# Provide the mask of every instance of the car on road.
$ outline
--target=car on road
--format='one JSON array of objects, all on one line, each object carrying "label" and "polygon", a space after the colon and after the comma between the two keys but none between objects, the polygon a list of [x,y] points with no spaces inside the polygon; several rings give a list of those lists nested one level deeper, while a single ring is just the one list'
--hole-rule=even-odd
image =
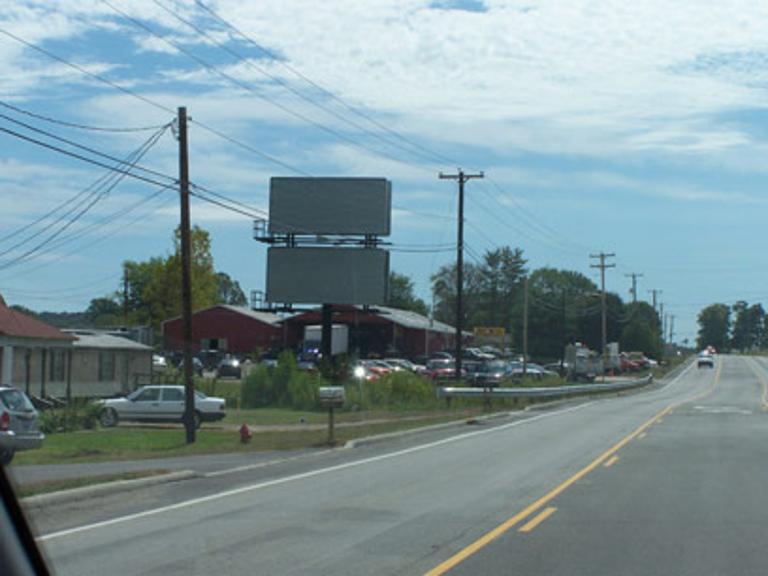
[{"label": "car on road", "polygon": [[[172,385],[154,385],[141,387],[126,397],[103,400],[100,420],[103,427],[114,427],[120,420],[146,422],[182,422],[185,408],[185,391],[184,386]],[[195,391],[194,408],[195,427],[199,427],[204,422],[217,421],[225,418],[225,400],[217,397],[209,397],[199,391]]]},{"label": "car on road", "polygon": [[42,445],[44,435],[38,428],[38,414],[28,397],[21,390],[11,387],[0,387],[0,463],[5,464],[10,463],[16,451],[38,448]]},{"label": "car on road", "polygon": [[714,360],[711,354],[703,353],[698,356],[697,361],[697,368],[704,368],[702,367],[714,368]]}]

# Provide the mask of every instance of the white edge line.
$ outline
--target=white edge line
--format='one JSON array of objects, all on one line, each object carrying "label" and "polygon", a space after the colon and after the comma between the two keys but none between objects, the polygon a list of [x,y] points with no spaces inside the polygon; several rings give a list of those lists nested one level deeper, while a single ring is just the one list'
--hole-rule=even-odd
[{"label": "white edge line", "polygon": [[324,474],[393,458],[478,436],[496,432],[515,427],[524,424],[560,415],[582,409],[596,403],[596,401],[590,401],[576,406],[554,412],[550,412],[487,429],[467,433],[393,452],[280,478],[221,492],[145,511],[43,535],[36,538],[37,542],[43,542],[138,519],[213,501],[265,488],[318,476]]}]

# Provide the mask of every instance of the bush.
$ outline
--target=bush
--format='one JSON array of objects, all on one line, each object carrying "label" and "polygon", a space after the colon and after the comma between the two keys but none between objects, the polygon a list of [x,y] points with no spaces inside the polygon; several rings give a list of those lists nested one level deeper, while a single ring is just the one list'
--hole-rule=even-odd
[{"label": "bush", "polygon": [[283,352],[279,357],[277,365],[273,370],[261,364],[253,368],[243,382],[241,390],[241,399],[243,408],[256,408],[270,406],[276,406],[302,410],[309,410],[317,408],[317,389],[326,383],[319,375],[299,370],[294,356],[289,352]]},{"label": "bush", "polygon": [[196,377],[194,383],[195,389],[209,396],[219,397],[224,399],[228,408],[237,408],[241,406],[242,386],[240,382],[222,381],[215,379],[202,378]]},{"label": "bush", "polygon": [[50,434],[61,432],[70,432],[85,429],[93,429],[97,426],[102,409],[102,407],[99,403],[88,402],[61,409],[46,410],[39,413],[39,425],[40,429],[43,433]]},{"label": "bush", "polygon": [[347,407],[356,406],[361,409],[383,408],[381,409],[414,408],[430,409],[438,405],[435,390],[431,382],[422,376],[405,371],[398,371],[383,376],[373,381],[350,382],[346,385]]}]

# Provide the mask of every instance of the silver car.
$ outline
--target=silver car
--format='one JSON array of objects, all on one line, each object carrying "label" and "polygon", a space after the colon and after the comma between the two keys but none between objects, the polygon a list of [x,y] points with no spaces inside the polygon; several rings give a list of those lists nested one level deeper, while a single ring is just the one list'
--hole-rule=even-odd
[{"label": "silver car", "polygon": [[44,434],[38,430],[38,413],[23,391],[10,387],[0,387],[0,461],[4,464],[10,463],[16,451],[37,448],[41,446],[44,439]]},{"label": "silver car", "polygon": [[[126,397],[106,400],[102,401],[103,407],[101,415],[101,424],[106,427],[115,426],[121,420],[149,422],[182,422],[185,406],[185,393],[184,386],[170,385],[142,386]],[[199,427],[203,422],[220,420],[225,417],[225,400],[221,398],[209,397],[199,391],[195,391],[195,426]]]}]

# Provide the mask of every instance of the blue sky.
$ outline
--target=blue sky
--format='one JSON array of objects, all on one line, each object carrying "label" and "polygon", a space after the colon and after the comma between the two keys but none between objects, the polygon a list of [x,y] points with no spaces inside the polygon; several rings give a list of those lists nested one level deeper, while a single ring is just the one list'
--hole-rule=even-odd
[{"label": "blue sky", "polygon": [[[206,1],[205,5],[263,47],[250,45],[192,1],[156,0],[46,2],[17,0],[0,8],[0,28],[133,92],[129,95],[52,59],[0,32],[0,101],[59,120],[102,127],[149,127],[169,123],[177,106],[186,105],[193,120],[190,134],[191,180],[256,208],[265,208],[270,176],[385,176],[393,182],[393,243],[401,248],[427,250],[438,245],[446,252],[393,252],[392,269],[413,276],[421,296],[428,298],[429,276],[454,256],[447,248],[455,239],[456,184],[436,178],[439,171],[483,170],[489,178],[467,184],[467,259],[503,244],[522,247],[532,267],[551,266],[577,270],[598,279],[588,257],[591,251],[616,252],[617,268],[608,272],[607,287],[628,299],[629,272],[642,273],[638,293],[646,299],[650,288],[662,289],[666,310],[676,315],[677,340],[695,336],[697,311],[710,302],[768,301],[768,275],[763,237],[767,175],[768,8],[743,0],[726,5],[660,1],[438,2],[411,0],[378,2]],[[8,240],[4,237],[29,224],[103,175],[103,170],[0,133],[0,291],[8,301],[36,309],[77,310],[119,286],[121,261],[167,253],[178,217],[177,197],[148,184],[124,180],[40,252],[15,260],[64,224],[49,217]],[[196,200],[191,218],[212,233],[215,266],[235,277],[246,291],[264,287],[265,248],[253,241],[251,219]],[[2,107],[0,113],[121,158],[140,146],[153,132],[98,132],[62,127]],[[176,142],[168,131],[142,159],[141,165],[171,176],[177,173]],[[143,29],[142,24],[194,56],[198,61]],[[47,224],[52,226],[25,244],[15,245]],[[221,138],[204,128],[210,126],[239,144]],[[171,12],[207,33],[204,37]],[[19,128],[2,117],[0,127]]]}]

